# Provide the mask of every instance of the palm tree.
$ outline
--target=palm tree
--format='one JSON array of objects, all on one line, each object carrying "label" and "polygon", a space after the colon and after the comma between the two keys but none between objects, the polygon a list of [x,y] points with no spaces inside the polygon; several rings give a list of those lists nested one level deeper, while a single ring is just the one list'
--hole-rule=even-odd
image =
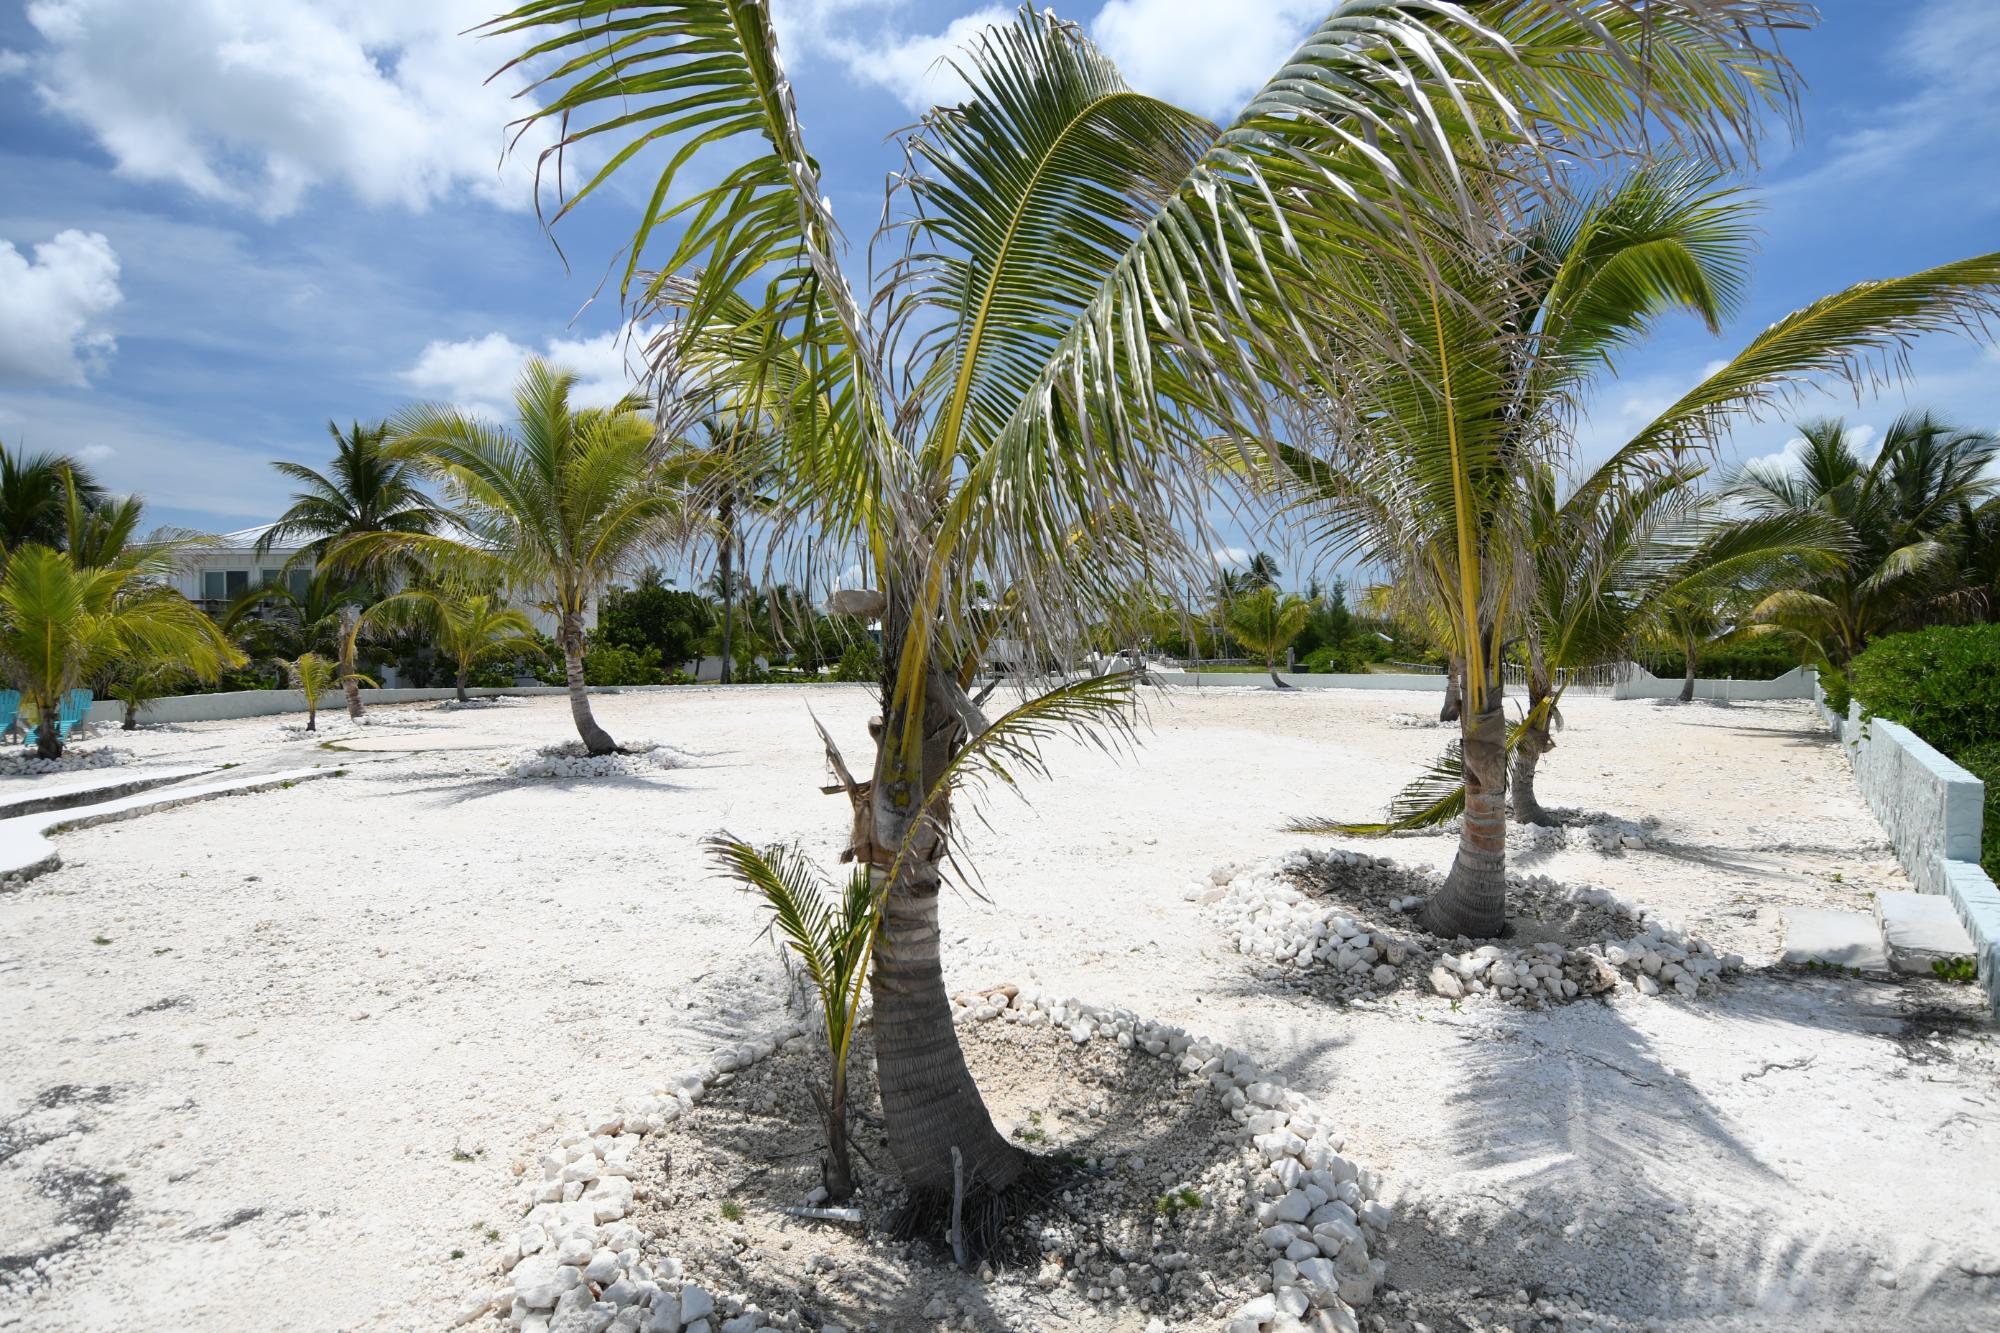
[{"label": "palm tree", "polygon": [[[1031,8],[972,41],[959,63],[969,87],[960,105],[931,110],[909,134],[890,202],[903,247],[865,303],[849,289],[837,232],[791,100],[765,6],[751,0],[532,0],[486,30],[524,35],[523,60],[547,72],[532,120],[560,124],[564,150],[588,144],[605,165],[554,213],[558,219],[632,163],[658,163],[621,282],[621,295],[674,320],[664,348],[703,383],[734,387],[740,409],[766,414],[785,441],[784,508],[823,545],[847,546],[875,584],[835,609],[880,618],[883,642],[882,710],[872,780],[843,782],[858,813],[852,856],[869,871],[880,910],[870,979],[888,1149],[917,1206],[987,1219],[1024,1168],[1023,1154],[995,1131],[958,1046],[939,961],[938,901],[955,791],[971,776],[1033,771],[1036,739],[1075,726],[1121,724],[1131,688],[1122,674],[1062,687],[990,721],[967,690],[987,636],[1001,631],[1060,661],[1104,608],[1166,567],[1195,568],[1180,521],[1201,513],[1219,438],[1259,440],[1277,429],[1268,394],[1335,388],[1339,372],[1311,351],[1375,334],[1352,317],[1368,303],[1358,260],[1410,256],[1417,235],[1471,207],[1466,175],[1501,142],[1594,150],[1638,141],[1646,121],[1722,138],[1748,126],[1785,76],[1759,36],[1780,5],[1525,1],[1466,12],[1408,0],[1349,0],[1225,130],[1128,88],[1077,28]],[[663,162],[638,147],[685,132],[688,149]],[[1519,109],[1575,109],[1558,130]],[[685,196],[684,166],[718,175]]]},{"label": "palm tree", "polygon": [[1249,649],[1262,655],[1273,684],[1282,689],[1292,688],[1276,674],[1275,659],[1297,639],[1312,615],[1312,603],[1294,594],[1280,595],[1274,587],[1264,586],[1238,599],[1229,610],[1229,628],[1232,634]]},{"label": "palm tree", "polygon": [[743,414],[707,412],[671,443],[667,464],[692,493],[689,501],[712,511],[717,555],[717,584],[722,606],[719,635],[721,661],[719,683],[730,683],[734,659],[734,614],[738,598],[735,565],[740,553],[741,521],[750,514],[768,512],[775,504],[771,496],[775,450],[770,431]]},{"label": "palm tree", "polygon": [[473,673],[484,663],[542,656],[542,650],[529,617],[497,594],[470,592],[446,587],[409,589],[370,605],[361,615],[360,625],[389,624],[417,627],[429,634],[438,652],[453,661],[455,697],[460,702],[467,701],[467,685]]},{"label": "palm tree", "polygon": [[[337,449],[328,475],[293,461],[276,461],[272,467],[301,486],[288,509],[259,537],[254,550],[260,555],[277,546],[304,540],[285,566],[322,565],[339,542],[364,533],[429,534],[437,529],[445,515],[419,487],[416,474],[407,461],[392,456],[386,447],[387,425],[365,427],[355,421],[344,434],[331,419],[326,425]],[[359,608],[371,599],[369,591],[361,588],[362,595],[341,605],[339,673],[350,717],[361,717],[363,709],[351,647]],[[386,572],[403,575],[412,572],[406,568]]]},{"label": "palm tree", "polygon": [[172,556],[155,550],[101,566],[79,566],[65,553],[32,542],[14,550],[0,579],[0,667],[42,723],[37,730],[37,755],[47,759],[60,758],[63,742],[54,723],[64,693],[128,664],[150,664],[211,678],[242,659],[211,620],[161,577]]},{"label": "palm tree", "polygon": [[[1716,330],[1742,285],[1748,253],[1744,202],[1702,165],[1672,163],[1636,170],[1577,203],[1501,193],[1486,254],[1439,253],[1431,270],[1385,267],[1376,282],[1385,335],[1399,331],[1406,342],[1369,367],[1350,345],[1340,396],[1323,404],[1307,449],[1278,448],[1277,480],[1302,497],[1339,555],[1363,553],[1392,564],[1407,593],[1441,607],[1454,657],[1464,662],[1460,747],[1397,799],[1391,825],[1422,815],[1464,782],[1460,843],[1451,872],[1422,910],[1424,926],[1440,936],[1491,937],[1505,926],[1505,839],[1508,730],[1501,704],[1503,648],[1523,634],[1527,595],[1533,586],[1529,479],[1566,450],[1576,405],[1595,378],[1673,309],[1688,309]],[[1820,376],[1865,379],[1909,339],[1931,329],[1977,330],[2000,303],[2000,255],[1988,255],[1836,293],[1777,322],[1614,452],[1603,475],[1619,479],[1674,468],[1711,438],[1730,412],[1755,409]],[[1354,829],[1339,821],[1310,821],[1294,827],[1322,831]]]},{"label": "palm tree", "polygon": [[104,489],[87,466],[72,456],[46,452],[31,454],[13,452],[0,443],[0,552],[8,552],[29,543],[59,548],[67,535],[66,496],[72,491],[86,509],[94,509],[106,500]]},{"label": "palm tree", "polygon": [[224,632],[232,636],[249,657],[291,660],[310,650],[344,661],[347,652],[342,639],[351,631],[359,633],[360,615],[368,600],[365,589],[339,569],[321,566],[300,589],[281,581],[252,587],[231,601],[219,621]]},{"label": "palm tree", "polygon": [[582,663],[587,643],[585,623],[593,599],[622,572],[676,537],[683,512],[678,484],[664,467],[644,398],[631,395],[604,409],[575,409],[569,402],[576,375],[532,358],[515,383],[516,424],[509,430],[443,405],[420,405],[399,412],[391,422],[396,457],[440,477],[448,495],[450,520],[466,537],[420,532],[373,532],[348,537],[331,553],[335,562],[373,568],[385,561],[423,561],[448,580],[508,589],[551,605],[558,620],[556,641],[564,656],[572,718],[590,754],[611,754],[616,744],[593,717]]},{"label": "palm tree", "polygon": [[1795,465],[1753,463],[1742,469],[1730,495],[1757,514],[1822,514],[1841,529],[1852,552],[1837,570],[1766,597],[1752,613],[1768,632],[1783,633],[1805,644],[1832,668],[1841,669],[1876,636],[1920,625],[1948,610],[1958,566],[1955,525],[1962,511],[2000,490],[2000,479],[1988,473],[2000,450],[2000,440],[1991,434],[1954,428],[1927,412],[1907,412],[1894,420],[1873,463],[1864,463],[1848,441],[1845,422],[1832,418],[1801,424],[1804,447]]},{"label": "palm tree", "polygon": [[[344,683],[342,673],[337,663],[313,652],[305,652],[295,659],[281,663],[293,687],[301,692],[308,711],[306,732],[316,732],[316,718],[320,700],[330,690]],[[363,675],[359,680],[372,686],[374,682]]]}]

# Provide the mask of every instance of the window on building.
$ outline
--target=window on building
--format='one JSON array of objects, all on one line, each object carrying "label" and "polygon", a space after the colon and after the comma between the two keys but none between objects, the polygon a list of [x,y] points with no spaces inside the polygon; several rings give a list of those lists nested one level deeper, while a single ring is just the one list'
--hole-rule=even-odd
[{"label": "window on building", "polygon": [[246,570],[231,570],[224,572],[226,595],[232,599],[247,592],[250,586],[250,572]]},{"label": "window on building", "polygon": [[276,568],[263,568],[260,572],[260,587],[271,587],[276,585],[281,581],[282,571]]},{"label": "window on building", "polygon": [[295,568],[288,573],[288,585],[293,596],[302,600],[307,596],[311,580],[311,575],[309,571]]},{"label": "window on building", "polygon": [[202,595],[205,600],[214,601],[224,600],[226,596],[224,572],[211,570],[203,572],[203,586]]}]

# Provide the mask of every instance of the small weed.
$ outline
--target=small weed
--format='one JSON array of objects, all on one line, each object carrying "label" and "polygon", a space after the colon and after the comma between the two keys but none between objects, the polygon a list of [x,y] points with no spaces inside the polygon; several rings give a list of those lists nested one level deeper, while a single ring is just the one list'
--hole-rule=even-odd
[{"label": "small weed", "polygon": [[93,937],[92,943],[100,946],[112,944],[113,940],[100,934],[100,935]]},{"label": "small weed", "polygon": [[1860,978],[1863,974],[1860,969],[1818,959],[1808,959],[1802,964],[1806,971],[1824,972]]},{"label": "small weed", "polygon": [[1450,1000],[1450,1010],[1456,1014],[1461,1011],[1462,1003],[1460,999],[1455,998]]},{"label": "small weed", "polygon": [[1836,871],[1832,873],[1832,881],[1835,883],[1843,883],[1843,876],[1841,872]]},{"label": "small weed", "polygon": [[198,1056],[205,1054],[207,1047],[207,1043],[193,1043],[192,1048]]},{"label": "small weed", "polygon": [[1931,966],[1934,974],[1941,981],[1957,984],[1971,984],[1977,980],[1977,966],[1975,958],[1961,956],[1947,959],[1934,959]]},{"label": "small weed", "polygon": [[745,1214],[743,1207],[740,1203],[734,1200],[724,1200],[719,1207],[719,1213],[723,1220],[734,1223],[742,1220]]},{"label": "small weed", "polygon": [[291,780],[285,780],[280,785],[281,789],[289,790],[297,785],[295,781]]},{"label": "small weed", "polygon": [[226,762],[219,767],[223,770],[229,770],[241,765],[237,762]]},{"label": "small weed", "polygon": [[465,1151],[455,1142],[451,1151],[451,1158],[454,1162],[469,1163],[477,1160],[479,1153]]},{"label": "small weed", "polygon": [[170,946],[155,948],[152,952],[153,957],[159,957],[173,951]]},{"label": "small weed", "polygon": [[1201,1194],[1189,1186],[1159,1196],[1155,1203],[1156,1212],[1170,1222],[1174,1222],[1183,1214],[1201,1209],[1205,1202]]},{"label": "small weed", "polygon": [[455,1249],[450,1252],[449,1258],[453,1260],[463,1259],[465,1252],[461,1249]]},{"label": "small weed", "polygon": [[483,1229],[483,1233],[487,1241],[491,1243],[497,1243],[501,1238],[501,1234],[498,1229],[490,1225],[484,1225]]}]

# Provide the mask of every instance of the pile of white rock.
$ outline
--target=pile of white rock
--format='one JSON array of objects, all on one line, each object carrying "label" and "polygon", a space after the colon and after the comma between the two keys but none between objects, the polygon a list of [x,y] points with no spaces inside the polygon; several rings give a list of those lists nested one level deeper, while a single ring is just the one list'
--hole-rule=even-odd
[{"label": "pile of white rock", "polygon": [[[1294,875],[1318,857],[1361,868],[1389,868],[1390,862],[1361,853],[1337,850],[1314,854],[1299,852],[1261,862],[1220,866],[1187,897],[1209,905],[1240,953],[1261,961],[1265,979],[1307,971],[1328,972],[1355,985],[1384,989],[1399,981],[1399,969],[1435,961],[1427,974],[1431,990],[1449,999],[1483,996],[1531,1007],[1602,994],[1626,983],[1643,995],[1655,996],[1669,989],[1690,1000],[1744,965],[1740,954],[1719,954],[1711,945],[1626,904],[1605,888],[1563,885],[1544,876],[1509,877],[1509,892],[1591,909],[1631,927],[1601,931],[1597,939],[1567,946],[1545,941],[1517,945],[1461,943],[1460,950],[1434,955],[1421,939],[1358,921],[1298,888]],[[1425,900],[1420,894],[1390,900],[1394,913],[1414,913]]]},{"label": "pile of white rock", "polygon": [[1447,725],[1435,716],[1405,712],[1396,712],[1388,715],[1388,725],[1402,728],[1421,729],[1433,729]]},{"label": "pile of white rock", "polygon": [[1360,1327],[1353,1307],[1369,1304],[1386,1271],[1386,1262],[1371,1255],[1392,1222],[1390,1208],[1376,1200],[1375,1174],[1340,1155],[1343,1142],[1327,1113],[1293,1090],[1265,1077],[1249,1057],[1161,1022],[1141,1019],[1131,1011],[1004,988],[957,997],[962,1019],[1052,1027],[1078,1045],[1100,1039],[1177,1064],[1194,1089],[1204,1089],[1218,1097],[1253,1152],[1244,1176],[1243,1216],[1248,1252],[1266,1257],[1270,1267],[1249,1279],[1258,1294],[1224,1312],[1226,1333],[1352,1333]]},{"label": "pile of white rock", "polygon": [[649,1138],[675,1122],[721,1078],[769,1057],[784,1042],[805,1037],[814,1027],[803,1021],[773,1036],[721,1051],[710,1064],[674,1076],[655,1092],[585,1118],[523,1172],[518,1201],[526,1211],[519,1234],[503,1244],[499,1259],[509,1285],[466,1301],[455,1322],[462,1325],[492,1311],[524,1333],[749,1333],[773,1324],[771,1316],[738,1296],[711,1291],[683,1278],[680,1260],[665,1254],[637,1227],[624,1221],[639,1197],[633,1153]]},{"label": "pile of white rock", "polygon": [[130,762],[134,757],[130,750],[108,746],[98,746],[88,749],[67,747],[61,757],[54,759],[39,758],[32,749],[18,750],[0,754],[0,776],[23,776],[65,773],[115,766]]},{"label": "pile of white rock", "polygon": [[[1288,971],[1326,970],[1362,987],[1383,988],[1396,984],[1400,966],[1424,956],[1423,946],[1407,937],[1364,926],[1335,907],[1304,894],[1292,877],[1311,860],[1304,852],[1248,865],[1230,864],[1212,870],[1207,883],[1188,891],[1187,898],[1209,905],[1239,953],[1260,962],[1263,979],[1274,980]],[[1377,860],[1359,853],[1332,851],[1324,855],[1361,865]]]},{"label": "pile of white rock", "polygon": [[670,747],[653,741],[627,742],[611,754],[591,755],[580,739],[522,751],[506,763],[504,770],[507,776],[518,779],[595,778],[638,775],[681,767],[685,762],[684,755]]}]

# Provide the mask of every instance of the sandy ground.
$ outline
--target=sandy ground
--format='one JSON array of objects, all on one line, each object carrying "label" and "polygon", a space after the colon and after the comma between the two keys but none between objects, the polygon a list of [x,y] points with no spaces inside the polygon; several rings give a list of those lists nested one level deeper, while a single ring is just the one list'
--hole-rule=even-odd
[{"label": "sandy ground", "polygon": [[[64,868],[0,896],[0,1329],[438,1330],[466,1295],[496,1285],[489,1229],[511,1230],[512,1162],[541,1148],[555,1118],[635,1094],[724,1041],[767,1028],[786,988],[756,902],[712,875],[701,841],[716,831],[837,851],[846,801],[818,792],[824,769],[808,703],[858,760],[873,702],[862,688],[737,687],[598,698],[599,716],[618,737],[668,740],[695,756],[690,767],[646,777],[564,782],[504,781],[499,765],[527,745],[571,737],[562,700],[387,710],[325,751],[262,718],[113,736],[140,762],[338,763],[346,777],[58,835]],[[1390,712],[1435,709],[1435,695],[1217,690],[1162,697],[1135,753],[1064,747],[1028,804],[997,795],[964,838],[984,891],[946,904],[946,960],[953,989],[1013,981],[1132,1007],[1242,1048],[1349,1116],[1348,1152],[1379,1171],[1403,1215],[1390,1282],[1416,1290],[1577,1281],[1605,1293],[1599,1305],[1663,1327],[1977,1327],[2000,1290],[2000,1086],[1991,1027],[1965,1027],[1940,989],[1774,972],[1700,1004],[1637,997],[1537,1014],[1413,997],[1376,1011],[1344,1010],[1259,980],[1184,893],[1214,865],[1282,852],[1300,841],[1273,831],[1292,814],[1373,815],[1446,733],[1385,725]],[[1798,704],[1672,707],[1575,698],[1560,748],[1543,763],[1542,802],[1660,821],[1643,851],[1539,850],[1517,859],[1557,878],[1605,885],[1755,959],[1777,951],[1780,907],[1804,903],[1857,907],[1902,879],[1840,756]],[[1451,842],[1424,836],[1376,849],[1443,866]],[[5,1272],[6,1258],[53,1249],[48,1278]],[[7,778],[0,793],[62,780]]]}]

